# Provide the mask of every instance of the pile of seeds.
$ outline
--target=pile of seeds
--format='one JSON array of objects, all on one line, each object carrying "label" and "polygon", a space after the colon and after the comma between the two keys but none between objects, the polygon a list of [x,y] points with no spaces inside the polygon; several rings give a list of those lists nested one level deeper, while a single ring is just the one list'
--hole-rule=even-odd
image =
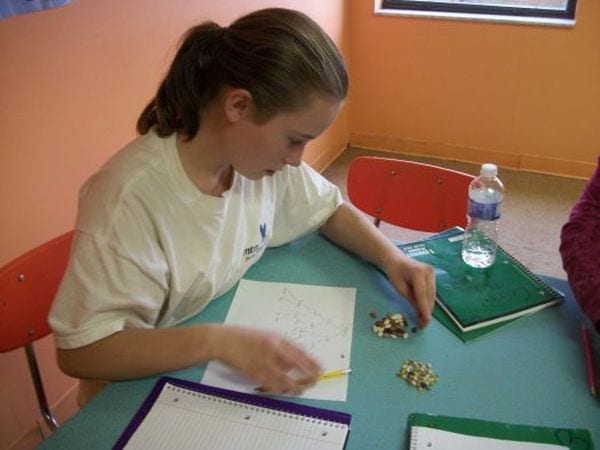
[{"label": "pile of seeds", "polygon": [[406,339],[408,337],[409,333],[408,321],[406,315],[401,313],[387,313],[384,317],[376,321],[375,322],[372,327],[374,333],[379,337],[400,338]]},{"label": "pile of seeds", "polygon": [[399,377],[403,379],[410,385],[414,387],[420,391],[425,390],[430,390],[433,385],[440,379],[433,371],[430,363],[424,363],[412,360],[405,360],[400,369],[396,374]]}]

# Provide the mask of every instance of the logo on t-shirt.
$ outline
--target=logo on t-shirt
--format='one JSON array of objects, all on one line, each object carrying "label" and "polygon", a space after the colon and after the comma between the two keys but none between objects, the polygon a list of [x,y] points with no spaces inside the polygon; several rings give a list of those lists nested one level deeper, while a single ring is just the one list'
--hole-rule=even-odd
[{"label": "logo on t-shirt", "polygon": [[260,243],[246,248],[243,252],[244,261],[246,262],[258,255],[266,245],[265,240],[267,233],[267,227],[266,223],[264,223],[259,225],[259,231],[261,238]]},{"label": "logo on t-shirt", "polygon": [[259,226],[259,230],[261,235],[261,242],[264,241],[264,240],[266,236],[267,227],[266,223],[264,223]]}]

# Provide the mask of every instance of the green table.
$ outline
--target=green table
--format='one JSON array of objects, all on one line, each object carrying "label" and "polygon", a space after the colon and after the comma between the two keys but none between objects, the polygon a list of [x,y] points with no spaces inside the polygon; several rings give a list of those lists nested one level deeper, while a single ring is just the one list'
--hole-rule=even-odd
[{"label": "green table", "polygon": [[[415,318],[408,303],[396,294],[379,271],[336,246],[317,234],[285,246],[268,250],[263,257],[246,275],[248,279],[357,288],[351,360],[352,372],[347,402],[308,400],[294,400],[301,403],[348,412],[353,416],[347,448],[351,450],[407,449],[406,421],[409,413],[418,412],[460,416],[515,423],[557,427],[587,428],[598,446],[600,442],[600,403],[590,396],[586,382],[586,366],[580,338],[580,329],[583,319],[566,281],[550,278],[544,279],[566,295],[564,303],[519,320],[475,342],[464,344],[435,320],[424,331],[413,334],[406,340],[381,339],[370,330],[374,320],[368,313],[375,310],[380,316],[388,312],[406,312],[414,324]],[[112,383],[41,445],[40,449],[108,449],[114,444],[156,381],[157,377],[132,381]],[[431,363],[440,380],[431,391],[417,391],[395,375],[405,358]],[[234,294],[233,290],[212,303],[190,323],[223,322]],[[169,375],[200,382],[204,370],[204,365],[169,373]]]}]

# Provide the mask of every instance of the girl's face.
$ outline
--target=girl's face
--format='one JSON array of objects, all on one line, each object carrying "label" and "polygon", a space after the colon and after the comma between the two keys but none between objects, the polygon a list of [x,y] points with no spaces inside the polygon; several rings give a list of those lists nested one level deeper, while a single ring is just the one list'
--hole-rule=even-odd
[{"label": "girl's face", "polygon": [[292,112],[279,114],[264,123],[256,123],[251,113],[245,114],[237,123],[231,136],[229,162],[237,172],[250,179],[256,180],[266,176],[270,176],[282,169],[285,165],[300,166],[305,146],[308,142],[321,134],[333,122],[341,107],[342,102],[328,97],[314,96],[305,108]]}]

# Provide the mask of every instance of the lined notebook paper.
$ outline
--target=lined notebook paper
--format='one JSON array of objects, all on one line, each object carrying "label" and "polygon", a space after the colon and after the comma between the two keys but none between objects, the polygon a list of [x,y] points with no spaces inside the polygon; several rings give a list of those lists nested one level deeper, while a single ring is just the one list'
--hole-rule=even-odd
[{"label": "lined notebook paper", "polygon": [[522,442],[467,435],[432,428],[418,427],[411,427],[411,441],[410,450],[479,450],[483,449],[488,450],[551,450],[570,449],[566,446],[532,442]]},{"label": "lined notebook paper", "polygon": [[116,449],[190,449],[194,448],[227,449],[238,448],[264,450],[285,448],[292,450],[307,449],[332,450],[344,448],[350,425],[350,414],[302,405],[277,399],[246,394],[168,377],[162,377],[114,447]]},{"label": "lined notebook paper", "polygon": [[561,449],[578,450],[590,450],[594,448],[589,431],[584,429],[566,428],[557,428],[524,424],[513,424],[470,418],[414,413],[409,415],[408,422],[410,433],[409,450],[557,450]]}]

